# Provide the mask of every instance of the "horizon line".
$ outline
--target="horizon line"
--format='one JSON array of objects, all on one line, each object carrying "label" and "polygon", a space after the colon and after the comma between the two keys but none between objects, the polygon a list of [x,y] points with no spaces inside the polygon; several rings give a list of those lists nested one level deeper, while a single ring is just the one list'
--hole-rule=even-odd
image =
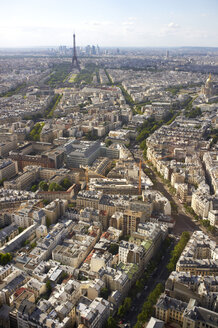
[{"label": "horizon line", "polygon": [[[140,49],[151,48],[161,49],[168,48],[174,49],[181,48],[207,48],[218,49],[218,46],[199,46],[201,45],[195,46],[186,45],[170,46],[128,46],[101,46],[97,45],[101,48],[142,48]],[[0,50],[9,49],[25,49],[44,48],[51,49],[56,48],[61,46],[65,46],[69,48],[73,48],[74,47],[70,45],[61,44],[57,45],[50,45],[46,46],[42,45],[30,46],[0,46]],[[89,44],[81,46],[79,45],[76,47],[84,47],[89,46],[87,45]]]}]

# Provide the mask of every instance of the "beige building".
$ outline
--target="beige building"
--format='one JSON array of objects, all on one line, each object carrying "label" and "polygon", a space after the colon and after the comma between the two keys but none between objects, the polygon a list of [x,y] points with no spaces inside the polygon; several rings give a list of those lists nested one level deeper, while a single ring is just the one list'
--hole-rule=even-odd
[{"label": "beige building", "polygon": [[198,190],[192,194],[191,206],[196,214],[198,215],[202,218],[207,218],[210,210],[212,209],[212,202],[214,198],[214,197],[210,195],[210,193],[205,191],[199,190]]},{"label": "beige building", "polygon": [[46,283],[42,282],[41,282],[38,280],[34,278],[32,278],[27,282],[26,287],[33,292],[36,298],[38,298],[38,297],[46,292]]},{"label": "beige building", "polygon": [[9,189],[23,190],[29,188],[34,181],[39,177],[39,168],[36,166],[28,166],[24,168],[24,173],[21,174],[16,178],[12,180],[4,182],[4,188]]},{"label": "beige building", "polygon": [[215,242],[211,241],[209,237],[201,231],[195,231],[186,246],[177,263],[176,267],[176,271],[181,272],[181,271],[188,272],[192,275],[196,275],[207,276],[214,275],[214,276],[218,275],[218,248]]},{"label": "beige building", "polygon": [[122,222],[122,230],[124,235],[131,235],[132,233],[137,231],[138,224],[142,221],[145,216],[143,213],[144,212],[137,212],[130,210],[125,210],[123,215]]},{"label": "beige building", "polygon": [[38,238],[45,237],[47,234],[48,233],[47,228],[45,225],[40,225],[40,226],[36,228],[36,237]]},{"label": "beige building", "polygon": [[209,220],[211,225],[214,226],[218,226],[218,210],[210,210],[209,214],[208,215],[208,220]]},{"label": "beige building", "polygon": [[116,270],[110,267],[106,267],[108,268],[103,268],[99,271],[99,275],[101,279],[105,282],[107,288],[108,288],[113,291],[117,291],[118,290],[123,296],[124,298],[127,293],[128,293],[131,283],[126,273],[121,271]]},{"label": "beige building", "polygon": [[78,208],[93,207],[91,208],[98,209],[99,205],[99,201],[102,195],[103,194],[99,191],[91,191],[87,190],[89,191],[80,191],[78,194],[76,202]]},{"label": "beige building", "polygon": [[89,236],[85,234],[84,235],[80,234],[76,234],[73,238],[69,240],[65,240],[65,245],[68,244],[67,246],[61,245],[57,245],[53,251],[52,252],[52,259],[61,263],[65,265],[68,265],[72,267],[78,268],[85,259],[92,249],[96,241],[97,240],[93,237]]},{"label": "beige building", "polygon": [[143,264],[146,251],[145,250],[143,246],[139,246],[135,244],[122,240],[119,245],[119,262],[121,262],[125,264],[128,263],[132,263],[136,264],[140,266]]},{"label": "beige building", "polygon": [[0,156],[4,157],[8,155],[10,151],[16,149],[17,145],[17,141],[15,140],[8,140],[4,142],[1,142],[0,140]]},{"label": "beige building", "polygon": [[15,176],[18,172],[17,162],[14,162],[10,160],[1,161],[0,159],[0,181],[4,179],[7,180]]},{"label": "beige building", "polygon": [[218,158],[217,151],[213,151],[215,152],[206,152],[203,157],[203,161],[205,165],[206,170],[212,186],[213,186],[214,192],[217,196],[218,192]]},{"label": "beige building", "polygon": [[[57,222],[58,218],[64,214],[65,213],[68,202],[67,200],[61,199],[56,199],[43,208],[44,213],[45,211],[45,215],[49,220],[51,224],[53,224]],[[42,222],[45,224],[46,224],[46,222]]]},{"label": "beige building", "polygon": [[184,183],[180,183],[182,184],[178,184],[176,194],[179,199],[184,203],[190,203],[192,198],[192,194],[189,192],[189,188],[188,184]]},{"label": "beige building", "polygon": [[14,238],[19,234],[18,227],[18,226],[13,223],[8,226],[7,226],[1,230],[0,231],[0,247],[1,247],[6,243]]},{"label": "beige building", "polygon": [[218,328],[218,315],[217,313],[201,307],[197,306],[197,303],[195,299],[190,299],[189,303],[183,302],[173,298],[169,297],[164,294],[162,294],[158,300],[155,309],[155,315],[158,319],[162,320],[166,323],[174,323],[178,324],[182,328]]},{"label": "beige building", "polygon": [[94,300],[95,298],[100,296],[101,290],[105,285],[103,281],[99,279],[95,279],[95,280],[91,282],[89,286],[87,291],[87,295],[89,299]]},{"label": "beige building", "polygon": [[158,319],[162,320],[167,323],[170,322],[175,322],[182,326],[183,320],[183,313],[187,307],[187,303],[168,297],[164,294],[162,294],[158,300],[155,306],[155,315]]},{"label": "beige building", "polygon": [[213,311],[218,311],[217,295],[218,291],[218,277],[214,276],[200,276],[192,275],[188,272],[182,272],[172,271],[165,285],[165,291],[168,296],[178,299],[184,302],[189,302],[190,298],[197,299],[198,305],[206,308]]},{"label": "beige building", "polygon": [[22,287],[17,290],[16,291],[9,299],[10,306],[15,306],[17,310],[18,309],[20,305],[23,300],[27,300],[33,303],[36,301],[34,293],[30,290],[29,290],[26,288]]}]

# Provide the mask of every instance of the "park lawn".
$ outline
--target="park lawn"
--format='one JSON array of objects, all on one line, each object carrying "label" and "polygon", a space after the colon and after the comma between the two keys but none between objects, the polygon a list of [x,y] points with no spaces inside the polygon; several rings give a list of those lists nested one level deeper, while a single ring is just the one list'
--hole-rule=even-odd
[{"label": "park lawn", "polygon": [[72,74],[69,79],[68,81],[69,83],[73,83],[74,82],[77,75],[78,74]]}]

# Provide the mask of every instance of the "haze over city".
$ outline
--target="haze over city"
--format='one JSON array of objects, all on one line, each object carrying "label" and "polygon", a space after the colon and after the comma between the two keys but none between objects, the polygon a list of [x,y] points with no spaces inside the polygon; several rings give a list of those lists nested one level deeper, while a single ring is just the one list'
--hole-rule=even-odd
[{"label": "haze over city", "polygon": [[218,1],[214,0],[190,0],[179,1],[167,0],[163,1],[159,0],[154,1],[142,0],[131,1],[131,0],[107,1],[93,0],[75,1],[65,0],[61,1],[55,0],[38,1],[18,0],[9,0],[1,3],[0,24],[0,47],[25,47],[48,46],[57,46],[61,44],[72,45],[72,33],[76,32],[78,39],[78,45],[83,46],[87,44],[99,44],[100,46],[151,47],[203,46],[218,47],[218,22],[217,18],[218,8]]},{"label": "haze over city", "polygon": [[218,328],[218,92],[218,0],[133,0],[61,0],[2,0],[0,15],[0,328],[206,328]]}]

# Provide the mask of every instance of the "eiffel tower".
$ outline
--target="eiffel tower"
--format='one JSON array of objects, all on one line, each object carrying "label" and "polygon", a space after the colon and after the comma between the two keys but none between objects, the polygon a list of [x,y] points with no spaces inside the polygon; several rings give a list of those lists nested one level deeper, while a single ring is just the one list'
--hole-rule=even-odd
[{"label": "eiffel tower", "polygon": [[75,34],[73,34],[73,52],[72,63],[72,67],[75,68],[77,68],[80,72],[81,70],[77,56],[76,51],[76,45],[75,38]]}]

